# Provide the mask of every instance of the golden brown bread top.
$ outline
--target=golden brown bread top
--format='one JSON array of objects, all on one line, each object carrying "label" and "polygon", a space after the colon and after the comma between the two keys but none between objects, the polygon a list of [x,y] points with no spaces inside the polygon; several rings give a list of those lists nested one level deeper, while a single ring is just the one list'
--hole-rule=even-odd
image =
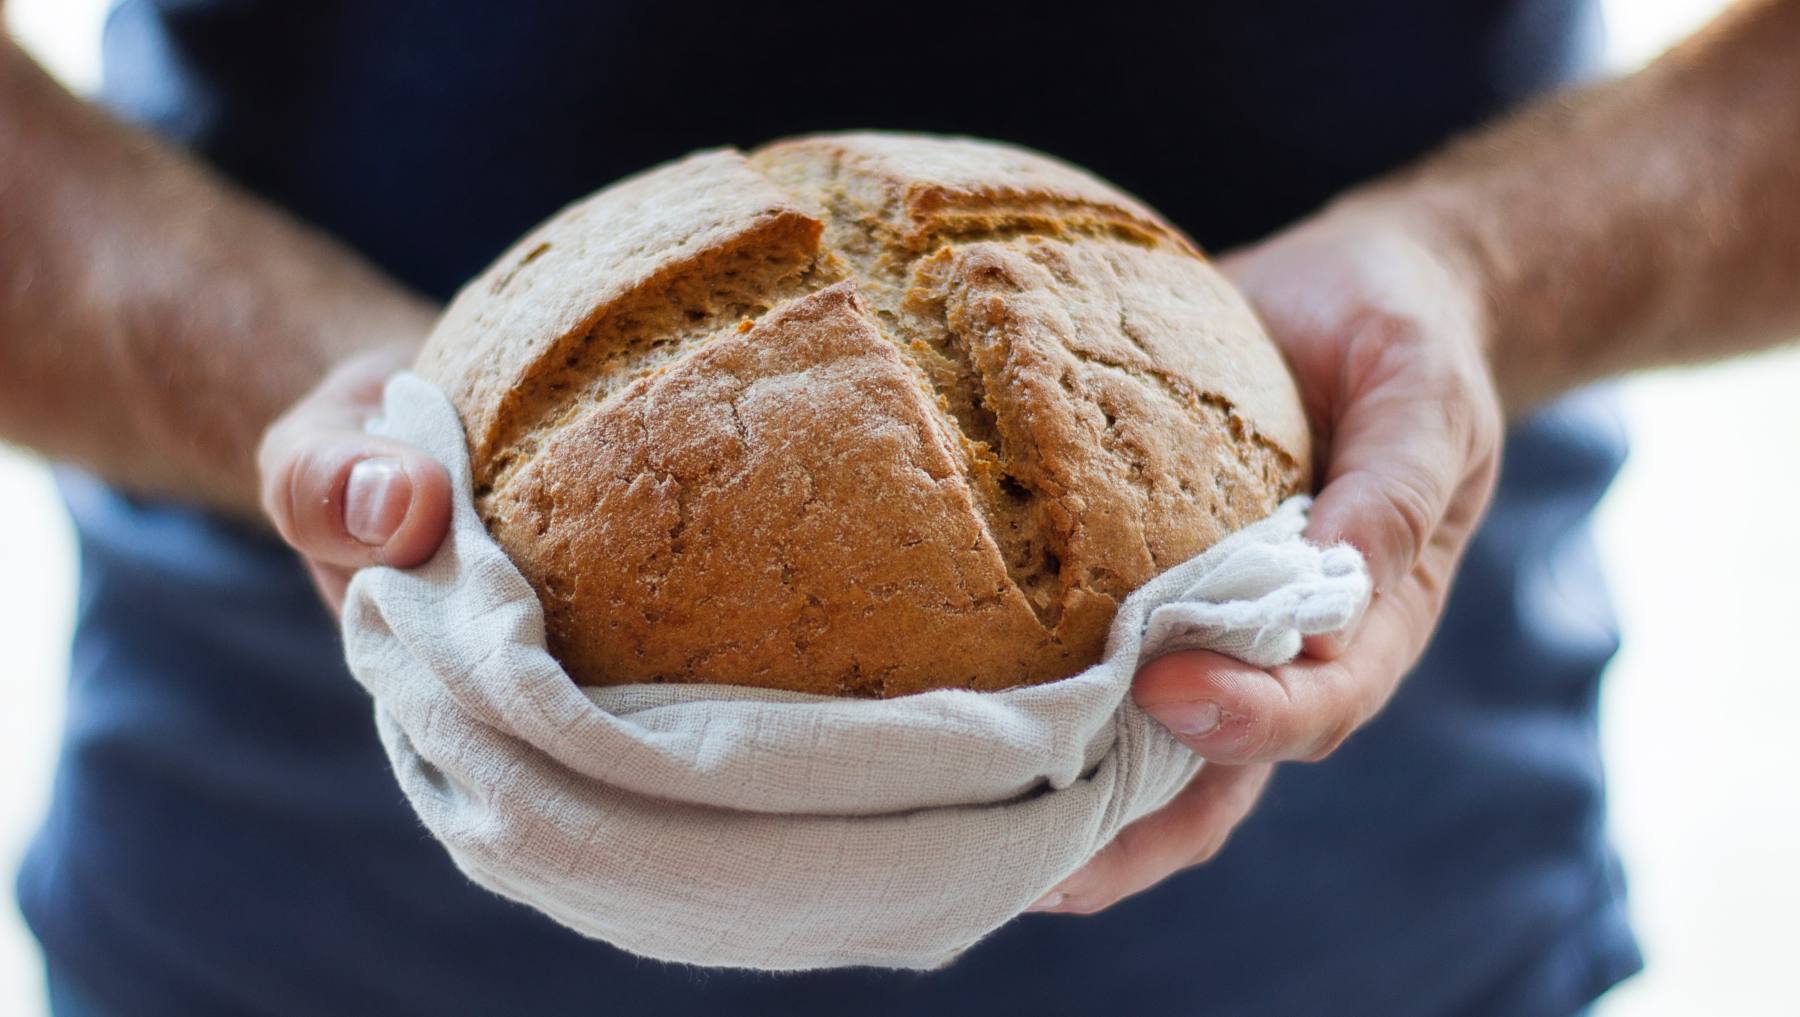
[{"label": "golden brown bread top", "polygon": [[467,430],[480,513],[543,599],[551,649],[579,682],[710,681],[836,694],[897,695],[938,687],[993,689],[1067,676],[1097,659],[1118,600],[1149,578],[1269,511],[1309,475],[1307,429],[1285,366],[1245,304],[1181,234],[1143,206],[1084,173],[1031,152],[979,141],[864,134],[796,139],[754,152],[705,151],[611,187],[573,206],[526,237],[456,298],[421,355],[418,370],[450,393]]}]

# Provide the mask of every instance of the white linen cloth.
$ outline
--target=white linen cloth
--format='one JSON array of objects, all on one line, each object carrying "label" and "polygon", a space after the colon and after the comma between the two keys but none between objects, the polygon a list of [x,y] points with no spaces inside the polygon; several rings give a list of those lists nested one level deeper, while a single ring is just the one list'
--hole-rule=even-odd
[{"label": "white linen cloth", "polygon": [[403,373],[390,381],[377,431],[420,445],[448,466],[457,492],[451,534],[434,558],[417,569],[365,568],[351,582],[342,623],[350,669],[373,696],[378,732],[406,797],[461,870],[481,886],[539,909],[574,930],[648,957],[700,965],[783,970],[855,965],[936,968],[1015,916],[1081,865],[1128,823],[1166,803],[1198,770],[1201,761],[1128,698],[1138,660],[1174,647],[1208,646],[1266,667],[1293,658],[1304,634],[1337,630],[1361,612],[1371,589],[1361,557],[1351,547],[1319,548],[1300,540],[1307,502],[1303,497],[1145,585],[1118,612],[1103,661],[1066,680],[991,694],[947,689],[888,700],[851,700],[714,685],[577,686],[547,652],[540,606],[527,582],[487,534],[473,507],[464,435],[449,400],[423,379]]}]

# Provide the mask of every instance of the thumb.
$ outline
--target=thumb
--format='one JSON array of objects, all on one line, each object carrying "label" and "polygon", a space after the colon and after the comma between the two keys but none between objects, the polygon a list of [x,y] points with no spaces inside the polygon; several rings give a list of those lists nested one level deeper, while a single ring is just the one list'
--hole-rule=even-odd
[{"label": "thumb", "polygon": [[412,567],[431,557],[450,526],[450,479],[445,468],[416,446],[366,433],[361,428],[369,410],[362,399],[329,380],[269,428],[258,451],[262,506],[284,540],[314,564],[352,569],[370,565]]}]

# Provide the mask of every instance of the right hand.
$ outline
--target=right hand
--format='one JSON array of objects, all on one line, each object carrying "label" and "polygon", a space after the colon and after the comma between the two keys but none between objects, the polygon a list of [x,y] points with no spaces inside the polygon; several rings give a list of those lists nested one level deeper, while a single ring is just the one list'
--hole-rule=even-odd
[{"label": "right hand", "polygon": [[450,477],[443,466],[415,446],[364,432],[366,422],[379,413],[382,388],[387,378],[410,362],[410,351],[393,348],[363,353],[339,364],[317,386],[271,424],[261,440],[257,456],[261,505],[283,539],[301,554],[323,598],[335,615],[340,611],[350,576],[359,568],[374,565],[413,567],[432,557],[448,530],[451,506]]},{"label": "right hand", "polygon": [[1460,558],[1493,492],[1504,427],[1487,357],[1488,337],[1480,281],[1419,211],[1345,202],[1225,260],[1220,266],[1250,298],[1286,355],[1321,441],[1324,469],[1305,535],[1320,544],[1348,541],[1365,555],[1376,590],[1369,610],[1350,632],[1308,638],[1305,656],[1282,666],[1260,669],[1205,650],[1171,653],[1142,666],[1133,684],[1134,701],[1210,764],[1168,805],[1128,826],[1088,864],[1052,891],[1035,909],[1066,913],[1094,912],[1213,856],[1252,807],[1273,763],[1324,759],[1381,708],[1423,651],[1439,617]]}]

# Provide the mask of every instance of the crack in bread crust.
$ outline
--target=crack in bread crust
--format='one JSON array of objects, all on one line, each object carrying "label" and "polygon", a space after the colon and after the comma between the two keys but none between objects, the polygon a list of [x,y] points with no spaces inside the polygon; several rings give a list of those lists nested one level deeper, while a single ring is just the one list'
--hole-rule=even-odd
[{"label": "crack in bread crust", "polygon": [[[1015,194],[972,211],[939,193],[923,201],[906,202],[890,189],[876,203],[860,202],[845,176],[854,172],[841,158],[785,164],[762,155],[752,155],[751,164],[803,206],[814,207],[825,226],[821,244],[850,265],[849,275],[866,288],[887,336],[914,361],[948,432],[959,437],[965,473],[976,494],[983,530],[999,552],[1014,588],[1030,607],[1049,641],[1055,641],[1066,598],[1061,578],[1065,542],[1035,507],[1041,491],[1010,468],[1002,438],[986,399],[1001,379],[977,371],[966,340],[946,319],[943,279],[933,279],[929,267],[944,260],[956,243],[1034,237],[1112,241],[1144,247],[1170,246],[1193,254],[1191,245],[1159,224],[1097,202],[1062,199],[1052,195]],[[913,213],[911,228],[901,219]]]},{"label": "crack in bread crust", "polygon": [[[580,682],[723,681],[846,695],[890,696],[950,685],[992,689],[1067,676],[1096,659],[1118,601],[1152,575],[1265,512],[1305,479],[1304,447],[1291,450],[1259,428],[1269,402],[1244,411],[1229,394],[1286,372],[1271,346],[1254,365],[1213,385],[1195,370],[1230,358],[1261,331],[1187,239],[1140,205],[1071,170],[1026,159],[990,187],[980,158],[969,173],[917,179],[887,139],[849,138],[778,144],[736,160],[769,210],[737,229],[711,228],[711,246],[690,243],[628,289],[614,289],[498,390],[490,380],[452,392],[469,427],[480,514],[544,599],[552,647]],[[747,342],[790,343],[783,322],[813,320],[823,301],[852,313],[893,356],[889,380],[913,387],[923,428],[906,457],[939,446],[945,458],[914,484],[938,499],[920,522],[937,536],[869,530],[870,555],[947,554],[943,526],[966,519],[957,552],[933,561],[935,580],[895,575],[839,590],[800,568],[813,548],[786,530],[725,547],[717,533],[720,491],[749,482],[742,450],[771,454],[767,404],[749,404],[745,379],[694,402],[700,363],[715,372]],[[683,427],[652,416],[671,397],[718,408],[716,440],[730,444],[735,469],[670,465],[656,448]],[[716,565],[747,551],[776,567],[762,596],[790,605],[785,614],[697,585],[685,555]],[[939,619],[940,652],[895,644],[857,648],[871,610],[900,611],[902,602]],[[485,278],[488,301],[528,300],[553,243],[528,239]],[[804,467],[804,497],[786,503],[793,525],[858,508],[837,477]],[[569,459],[605,447],[638,464],[602,479]],[[1222,352],[1184,353],[1185,328],[1216,313],[1221,336],[1196,335]],[[719,626],[694,628],[704,611],[722,612]],[[753,569],[733,582],[750,588],[763,581]],[[922,152],[955,143],[917,139]]]},{"label": "crack in bread crust", "polygon": [[[1038,195],[1014,195],[967,212],[945,197],[907,202],[894,188],[876,192],[879,200],[858,202],[854,170],[842,159],[803,160],[787,165],[754,155],[750,162],[803,206],[814,207],[826,225],[821,243],[853,264],[848,274],[860,283],[874,281],[870,294],[884,323],[883,332],[912,357],[943,411],[945,425],[962,438],[964,464],[977,495],[985,531],[1001,553],[1010,578],[1052,640],[1075,588],[1116,600],[1136,584],[1103,567],[1088,564],[1065,575],[1065,566],[1080,556],[1074,547],[1081,524],[1079,513],[1046,511],[1045,499],[1063,495],[1043,472],[1019,468],[1008,448],[991,403],[1009,383],[1002,370],[978,368],[968,349],[973,338],[949,320],[945,308],[957,248],[1031,240],[1112,244],[1197,258],[1199,253],[1183,237],[1163,225],[1099,203]],[[1203,428],[1227,428],[1238,450],[1254,451],[1256,461],[1274,460],[1257,471],[1267,490],[1288,493],[1298,487],[1294,458],[1249,426],[1228,398],[1192,385],[1166,371],[1147,371],[1115,360],[1110,366],[1161,389]],[[1120,307],[1119,330],[1148,358],[1154,357]],[[1140,541],[1152,568],[1161,569],[1160,555],[1147,539]],[[1094,355],[1071,350],[1083,361],[1101,364]]]},{"label": "crack in bread crust", "polygon": [[836,281],[819,256],[817,223],[776,216],[764,229],[748,231],[737,245],[693,261],[676,264],[626,295],[597,310],[591,321],[544,355],[508,394],[499,411],[505,423],[495,429],[486,444],[491,453],[476,460],[477,501],[482,507],[560,430],[657,369],[680,360],[711,340],[742,328],[777,306]]}]

